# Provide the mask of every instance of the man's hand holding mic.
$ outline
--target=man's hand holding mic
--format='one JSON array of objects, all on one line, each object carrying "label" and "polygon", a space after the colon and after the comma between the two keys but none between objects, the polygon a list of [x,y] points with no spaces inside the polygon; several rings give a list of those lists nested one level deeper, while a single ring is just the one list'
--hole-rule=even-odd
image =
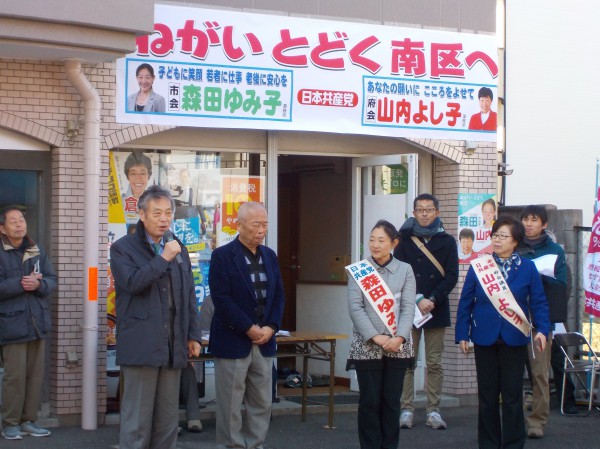
[{"label": "man's hand holding mic", "polygon": [[178,241],[175,240],[172,232],[167,230],[163,236],[165,243],[163,252],[162,257],[169,262],[176,258],[178,263],[180,264],[182,263],[181,254],[181,247]]}]

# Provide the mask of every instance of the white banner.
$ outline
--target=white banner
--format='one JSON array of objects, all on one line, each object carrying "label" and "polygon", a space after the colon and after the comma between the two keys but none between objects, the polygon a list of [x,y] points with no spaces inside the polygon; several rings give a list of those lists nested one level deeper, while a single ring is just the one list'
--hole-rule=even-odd
[{"label": "white banner", "polygon": [[117,61],[117,89],[116,118],[119,123],[155,124],[203,127],[314,131],[401,137],[422,137],[442,139],[496,141],[496,100],[498,69],[494,36],[257,14],[167,5],[155,5],[155,34],[138,38],[136,52]]}]

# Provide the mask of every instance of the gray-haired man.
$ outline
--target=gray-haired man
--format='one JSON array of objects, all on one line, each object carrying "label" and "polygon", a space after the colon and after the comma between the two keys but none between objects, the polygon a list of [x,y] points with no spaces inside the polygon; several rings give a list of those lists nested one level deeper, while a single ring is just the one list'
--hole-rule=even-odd
[{"label": "gray-haired man", "polygon": [[138,202],[140,217],[135,232],[120,239],[111,246],[111,269],[115,280],[117,317],[117,360],[124,378],[124,387],[121,410],[120,449],[175,449],[178,429],[178,407],[180,370],[187,365],[188,356],[199,356],[201,336],[190,261],[186,249],[169,231],[174,213],[174,202],[169,192],[158,186],[151,186],[141,196]]}]

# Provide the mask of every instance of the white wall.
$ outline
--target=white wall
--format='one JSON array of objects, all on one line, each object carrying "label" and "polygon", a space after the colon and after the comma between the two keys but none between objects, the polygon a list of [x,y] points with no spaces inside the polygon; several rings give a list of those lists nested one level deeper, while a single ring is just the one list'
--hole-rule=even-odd
[{"label": "white wall", "polygon": [[[297,330],[302,331],[318,331],[325,335],[338,334],[344,334],[349,338],[337,340],[335,377],[349,377],[349,373],[345,369],[346,362],[350,347],[350,339],[352,331],[352,324],[349,316],[346,285],[305,284],[299,283],[297,287]],[[329,364],[323,361],[309,360],[308,370],[310,374],[318,374],[329,375]],[[301,359],[297,361],[297,370],[301,372],[302,366]],[[324,344],[325,350],[329,349],[328,344]]]},{"label": "white wall", "polygon": [[600,41],[597,24],[600,17],[600,3],[596,0],[579,0],[575,2],[565,2],[561,0],[529,0],[525,1],[507,1],[506,98],[507,161],[515,172],[507,178],[506,205],[538,203],[550,203],[564,209],[583,209],[584,225],[591,226],[595,193],[596,158],[600,156],[600,145],[598,141],[598,125],[600,101],[598,78],[600,71]]}]

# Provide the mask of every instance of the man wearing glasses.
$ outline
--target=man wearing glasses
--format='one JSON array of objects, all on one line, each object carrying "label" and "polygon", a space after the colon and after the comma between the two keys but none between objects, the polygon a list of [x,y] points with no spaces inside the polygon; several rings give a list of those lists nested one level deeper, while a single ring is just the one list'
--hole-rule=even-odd
[{"label": "man wearing glasses", "polygon": [[[415,198],[413,215],[400,228],[400,243],[393,254],[396,258],[411,265],[416,278],[417,290],[424,297],[416,303],[422,314],[432,313],[432,318],[422,326],[425,343],[425,354],[427,369],[427,383],[425,387],[427,396],[426,425],[434,429],[446,429],[447,425],[440,415],[439,406],[443,383],[442,355],[444,347],[445,328],[450,326],[449,294],[456,285],[458,278],[458,254],[455,239],[445,232],[439,216],[439,200],[431,194],[421,194]],[[400,421],[401,428],[412,428],[414,419],[414,368],[407,370],[404,381],[401,405],[402,411]],[[422,329],[413,328],[412,335],[415,356],[418,352]]]}]

